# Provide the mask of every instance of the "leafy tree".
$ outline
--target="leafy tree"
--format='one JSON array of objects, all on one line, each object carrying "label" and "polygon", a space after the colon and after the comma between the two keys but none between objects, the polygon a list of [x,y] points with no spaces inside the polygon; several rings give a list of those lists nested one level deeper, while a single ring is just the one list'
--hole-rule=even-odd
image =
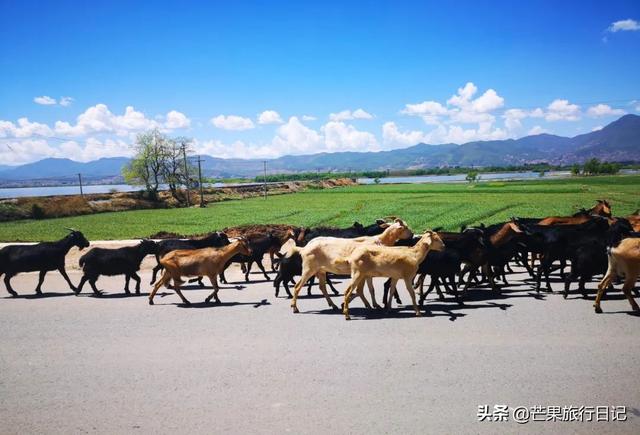
[{"label": "leafy tree", "polygon": [[139,134],[134,145],[135,155],[131,161],[123,170],[123,175],[126,182],[132,185],[144,186],[149,198],[156,199],[160,184],[165,183],[169,186],[172,196],[180,202],[184,200],[178,195],[178,185],[189,183],[185,174],[184,154],[181,147],[188,146],[189,140],[185,138],[171,139],[157,129]]},{"label": "leafy tree", "polygon": [[580,173],[581,169],[579,164],[574,164],[573,166],[572,164],[571,171],[572,175],[576,176],[581,174]]},{"label": "leafy tree", "polygon": [[473,183],[477,181],[479,176],[478,172],[474,170],[469,170],[465,178],[469,183]]}]

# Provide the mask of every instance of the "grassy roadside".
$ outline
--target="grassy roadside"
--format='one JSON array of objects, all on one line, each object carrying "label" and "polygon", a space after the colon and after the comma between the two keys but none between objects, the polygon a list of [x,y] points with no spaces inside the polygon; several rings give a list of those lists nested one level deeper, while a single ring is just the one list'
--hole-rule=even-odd
[{"label": "grassy roadside", "polygon": [[507,219],[511,216],[538,216],[570,214],[580,207],[590,207],[596,199],[605,198],[611,201],[615,215],[627,215],[640,207],[640,176],[622,176],[507,182],[487,182],[474,185],[460,184],[413,184],[357,186],[324,190],[311,190],[285,195],[272,196],[267,199],[253,198],[212,204],[207,208],[144,210],[98,214],[55,219],[6,222],[0,224],[0,241],[13,241],[54,240],[65,234],[65,226],[82,230],[89,239],[119,239],[143,237],[162,230],[185,234],[198,234],[230,226],[251,223],[288,223],[298,225],[348,225],[356,220],[367,223],[378,217],[394,215],[404,217],[415,230],[441,226],[447,229],[457,229],[462,224],[489,223]]}]

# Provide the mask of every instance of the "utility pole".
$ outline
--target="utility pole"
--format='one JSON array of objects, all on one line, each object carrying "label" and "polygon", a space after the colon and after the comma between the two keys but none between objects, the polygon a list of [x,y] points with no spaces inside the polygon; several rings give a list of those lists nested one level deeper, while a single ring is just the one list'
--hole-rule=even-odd
[{"label": "utility pole", "polygon": [[267,168],[266,170],[267,161],[265,160],[263,161],[264,175],[264,198],[266,201],[267,197]]},{"label": "utility pole", "polygon": [[80,193],[83,198],[84,198],[83,190],[82,179],[81,173],[76,174],[78,175],[80,189]]},{"label": "utility pole", "polygon": [[190,201],[189,182],[190,182],[188,170],[188,163],[186,153],[186,146],[185,142],[182,142],[181,147],[183,155],[184,162],[184,166],[186,182],[185,184],[186,196],[187,207],[191,206],[190,205]]},{"label": "utility pole", "polygon": [[205,207],[204,199],[203,194],[203,184],[202,179],[201,162],[203,162],[203,159],[201,159],[201,156],[198,156],[198,161],[197,159],[198,165],[199,186],[200,190],[200,207],[203,208]]}]

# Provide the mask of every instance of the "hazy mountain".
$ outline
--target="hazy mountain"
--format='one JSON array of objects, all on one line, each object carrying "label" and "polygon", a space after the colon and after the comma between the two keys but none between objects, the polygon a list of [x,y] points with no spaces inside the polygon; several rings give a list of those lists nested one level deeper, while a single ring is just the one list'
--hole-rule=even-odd
[{"label": "hazy mountain", "polygon": [[88,178],[99,178],[120,175],[122,167],[129,161],[129,158],[123,157],[116,157],[114,158],[105,158],[85,163],[74,161],[70,159],[50,158],[27,164],[2,170],[0,170],[0,179],[9,180],[21,180],[51,178],[70,178],[77,177],[77,173],[82,173],[83,177]]},{"label": "hazy mountain", "polygon": [[[492,166],[544,162],[555,164],[568,164],[594,157],[610,161],[640,161],[640,116],[626,115],[599,130],[571,138],[543,134],[516,139],[470,142],[462,145],[450,144],[435,145],[421,144],[402,149],[377,152],[345,152],[290,156],[268,160],[268,173],[325,170],[364,170],[416,168],[446,166]],[[0,168],[0,180],[18,180],[62,177],[66,178],[75,177],[79,171],[85,177],[99,177],[117,176],[129,159],[123,158],[107,158],[85,163],[76,162],[68,159],[46,159],[18,167]],[[255,159],[224,159],[203,155],[203,172],[209,176],[253,176],[262,174],[264,161]]]}]

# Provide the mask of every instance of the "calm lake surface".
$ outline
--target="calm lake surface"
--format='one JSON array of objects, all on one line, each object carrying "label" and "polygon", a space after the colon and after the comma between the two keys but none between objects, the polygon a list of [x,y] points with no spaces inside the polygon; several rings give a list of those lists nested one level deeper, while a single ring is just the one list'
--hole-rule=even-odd
[{"label": "calm lake surface", "polygon": [[[458,174],[454,175],[411,176],[403,177],[388,177],[379,179],[380,184],[409,183],[433,183],[456,182],[466,182],[465,178],[467,174]],[[539,179],[541,178],[538,172],[507,172],[505,173],[483,173],[479,174],[479,181],[502,180],[518,180]],[[551,171],[545,173],[543,179],[568,177],[572,174],[568,171]],[[357,178],[359,184],[373,184],[375,179],[369,178]]]},{"label": "calm lake surface", "polygon": [[[66,195],[75,195],[80,193],[79,186],[58,186],[56,187],[0,188],[0,198],[36,197],[41,196]],[[455,175],[412,176],[402,177],[389,177],[380,179],[380,184],[409,183],[433,183],[456,182],[465,182],[465,173]],[[479,181],[505,180],[524,180],[541,178],[538,172],[508,172],[504,173],[483,173],[479,175]],[[120,192],[128,192],[140,190],[140,186],[132,186],[124,184],[117,184],[113,185],[89,185],[83,186],[84,193],[107,193],[113,190]],[[544,179],[571,177],[571,173],[567,171],[551,171],[544,174]],[[259,183],[212,183],[206,187],[228,187],[261,184]],[[374,178],[358,178],[357,182],[361,184],[374,184]],[[622,169],[620,174],[639,174],[639,170]]]}]

